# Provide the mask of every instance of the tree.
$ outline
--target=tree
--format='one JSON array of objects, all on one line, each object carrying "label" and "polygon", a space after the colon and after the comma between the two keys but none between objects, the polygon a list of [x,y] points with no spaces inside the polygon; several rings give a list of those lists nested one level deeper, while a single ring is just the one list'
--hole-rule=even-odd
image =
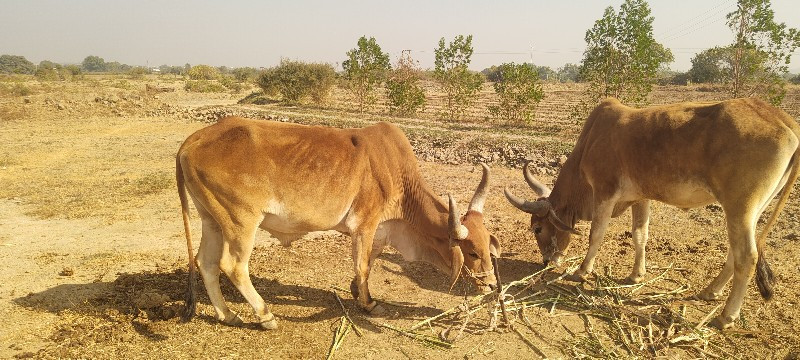
[{"label": "tree", "polygon": [[0,73],[15,74],[24,74],[29,75],[34,73],[36,69],[35,65],[23,56],[13,55],[0,55]]},{"label": "tree", "polygon": [[532,67],[533,65],[536,69],[539,79],[542,80],[548,81],[549,80],[556,79],[557,77],[557,73],[549,67],[547,66],[536,66],[531,64]]},{"label": "tree", "polygon": [[559,81],[563,83],[568,82],[578,82],[580,78],[580,66],[572,63],[568,63],[561,67],[557,70],[557,74]]},{"label": "tree", "polygon": [[724,78],[721,69],[722,63],[726,57],[725,54],[726,48],[715,47],[703,51],[697,54],[691,59],[692,65],[688,73],[689,78],[692,82],[699,83],[704,83],[719,82]]},{"label": "tree", "polygon": [[544,96],[544,92],[540,83],[540,75],[539,68],[526,64],[505,63],[499,67],[499,80],[493,84],[496,93],[498,97],[498,104],[490,106],[489,110],[492,115],[517,123],[533,121],[535,113],[535,108]]},{"label": "tree", "polygon": [[445,108],[447,112],[445,115],[451,119],[456,119],[462,116],[466,110],[474,101],[483,83],[482,74],[470,72],[468,68],[473,53],[472,42],[472,34],[466,37],[459,35],[445,47],[445,39],[441,38],[435,51],[435,61],[434,78],[438,83],[441,89],[445,94],[446,104]]},{"label": "tree", "polygon": [[267,69],[259,75],[257,82],[267,96],[281,95],[285,103],[298,103],[309,97],[319,105],[325,101],[333,87],[336,74],[332,66],[328,64],[310,64],[298,61],[284,60],[278,66]]},{"label": "tree", "polygon": [[800,45],[800,33],[797,29],[789,28],[783,23],[778,24],[774,20],[774,13],[770,6],[770,0],[738,0],[737,9],[727,15],[727,24],[735,35],[734,43],[728,47],[727,58],[722,69],[723,77],[728,85],[731,97],[759,95],[774,104],[779,104],[785,95],[785,81],[782,76],[788,69],[792,54]]},{"label": "tree", "polygon": [[188,75],[191,80],[220,80],[221,75],[218,69],[208,65],[196,65],[191,67],[188,71]]},{"label": "tree", "polygon": [[391,68],[389,62],[389,58],[388,54],[383,52],[373,37],[368,38],[361,36],[357,43],[357,48],[352,49],[346,53],[348,58],[342,63],[347,88],[355,97],[358,104],[359,112],[363,113],[364,109],[372,104],[376,101],[375,90],[383,81],[386,77],[387,73]]},{"label": "tree", "polygon": [[421,71],[417,62],[412,59],[408,51],[403,51],[396,66],[392,71],[387,81],[387,94],[390,112],[396,114],[404,116],[409,116],[414,114],[424,107],[426,101],[424,91],[419,84],[421,76]]},{"label": "tree", "polygon": [[585,40],[587,45],[582,62],[580,77],[590,83],[586,93],[586,98],[577,112],[582,117],[594,104],[599,99],[610,96],[615,97],[623,102],[643,104],[657,79],[658,71],[661,65],[672,62],[673,56],[670,50],[665,48],[653,38],[653,18],[647,2],[643,0],[625,0],[618,13],[611,7],[606,8],[603,17],[595,22],[594,26],[586,32]]},{"label": "tree", "polygon": [[85,58],[82,63],[82,70],[88,72],[99,72],[106,71],[106,65],[104,59],[98,56],[90,55]]},{"label": "tree", "polygon": [[63,80],[64,78],[61,71],[62,67],[61,65],[48,60],[44,60],[39,63],[36,69],[35,75],[38,79],[54,81],[55,80]]}]

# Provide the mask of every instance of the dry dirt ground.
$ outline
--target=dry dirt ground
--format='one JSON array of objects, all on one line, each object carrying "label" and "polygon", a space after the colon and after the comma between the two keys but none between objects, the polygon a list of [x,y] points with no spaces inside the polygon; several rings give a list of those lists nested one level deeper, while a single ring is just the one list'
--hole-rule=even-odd
[{"label": "dry dirt ground", "polygon": [[[522,279],[543,269],[536,245],[527,229],[528,218],[504,201],[503,185],[531,197],[518,168],[520,157],[537,160],[544,182],[551,182],[558,166],[550,160],[568,152],[580,126],[565,115],[579,90],[574,86],[550,85],[535,126],[511,127],[495,124],[477,115],[462,123],[439,122],[425,114],[415,119],[392,118],[380,113],[361,115],[347,112],[344,101],[332,105],[334,110],[234,104],[247,94],[194,94],[182,92],[181,81],[92,78],[68,83],[42,83],[31,80],[0,83],[0,230],[0,358],[325,358],[343,312],[333,293],[335,287],[347,288],[353,275],[349,238],[334,233],[314,234],[286,248],[261,231],[251,263],[252,282],[279,319],[279,330],[266,332],[253,324],[234,328],[217,323],[201,285],[198,316],[186,324],[178,319],[185,287],[187,263],[179,203],[174,184],[174,154],[183,139],[221,111],[292,121],[360,126],[378,119],[400,123],[418,149],[422,173],[435,191],[454,194],[464,207],[481,177],[474,160],[488,161],[492,167],[490,195],[486,205],[487,227],[502,240],[503,256],[498,262],[505,282]],[[511,311],[513,326],[491,330],[489,309],[495,310],[493,302],[476,308],[461,334],[448,349],[411,338],[383,326],[407,330],[415,324],[474,298],[462,285],[448,292],[447,277],[424,263],[408,263],[390,249],[380,257],[370,279],[372,294],[387,303],[388,317],[367,318],[345,291],[337,291],[364,337],[349,332],[334,358],[419,359],[423,358],[470,359],[614,357],[629,358],[797,358],[800,353],[800,260],[800,204],[794,194],[768,240],[767,253],[778,281],[775,299],[768,303],[760,299],[753,283],[736,329],[722,332],[701,326],[720,303],[698,302],[690,298],[721,269],[727,246],[722,210],[714,206],[685,211],[659,204],[653,207],[648,248],[648,283],[642,288],[621,288],[613,282],[627,276],[633,259],[628,213],[612,222],[598,261],[598,277],[583,285],[556,280],[565,268],[547,270],[530,280],[530,289],[514,288],[516,306],[527,306],[526,311]],[[722,94],[681,87],[657,89],[653,102],[715,98]],[[465,321],[462,314],[447,316],[419,329],[419,333],[435,337],[454,324],[451,337]],[[223,280],[225,298],[248,322],[255,320],[239,292]],[[580,258],[587,248],[588,225],[584,224],[568,255]],[[146,82],[175,87],[178,91],[158,94],[145,92]],[[787,106],[798,117],[797,92],[794,88]],[[199,239],[199,220],[193,215],[191,228]],[[24,95],[10,89],[28,88]]]}]

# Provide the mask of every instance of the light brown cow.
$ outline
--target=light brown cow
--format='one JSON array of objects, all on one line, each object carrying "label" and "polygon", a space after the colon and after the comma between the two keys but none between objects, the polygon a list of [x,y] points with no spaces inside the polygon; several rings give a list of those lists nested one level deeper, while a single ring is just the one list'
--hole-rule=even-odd
[{"label": "light brown cow", "polygon": [[[722,313],[711,324],[717,327],[728,328],[739,315],[749,281],[757,267],[756,280],[763,298],[768,299],[772,297],[772,274],[763,252],[765,238],[781,210],[798,175],[800,128],[794,119],[784,112],[757,99],[737,99],[711,104],[685,103],[638,109],[626,107],[615,99],[606,99],[589,116],[573,151],[565,163],[551,190],[533,178],[526,167],[523,171],[526,180],[539,197],[536,201],[526,201],[505,190],[506,196],[513,205],[531,214],[532,228],[545,261],[558,262],[570,243],[570,233],[578,220],[590,220],[589,250],[581,266],[571,278],[580,282],[591,272],[609,221],[630,207],[632,211],[632,236],[635,249],[635,262],[628,281],[638,283],[645,274],[645,246],[648,236],[649,202],[655,200],[682,208],[692,208],[718,201],[724,209],[730,246],[722,272],[697,296],[707,300],[718,299],[725,284],[733,277],[732,289]],[[755,236],[756,222],[769,203],[782,188],[783,193],[768,223],[759,237]]]},{"label": "light brown cow", "polygon": [[428,187],[418,171],[418,164],[408,140],[399,128],[385,122],[361,129],[340,129],[244,119],[231,116],[196,132],[188,137],[178,151],[176,169],[188,248],[190,281],[185,320],[195,313],[195,301],[192,284],[195,272],[188,217],[187,191],[191,196],[202,220],[202,236],[196,262],[218,319],[227,324],[238,325],[243,321],[225,305],[219,283],[219,272],[225,273],[253,308],[262,326],[268,330],[278,327],[274,317],[251,283],[248,266],[256,232],[259,226],[286,245],[311,231],[334,230],[351,235],[355,275],[350,289],[361,308],[373,313],[383,311],[369,294],[368,277],[372,264],[386,244],[396,248],[406,259],[428,262],[449,275],[454,284],[463,268],[483,290],[496,285],[490,256],[500,256],[500,242],[483,226],[483,213],[490,169],[483,164],[483,176],[466,214],[458,222],[455,202],[450,198],[449,206]]}]

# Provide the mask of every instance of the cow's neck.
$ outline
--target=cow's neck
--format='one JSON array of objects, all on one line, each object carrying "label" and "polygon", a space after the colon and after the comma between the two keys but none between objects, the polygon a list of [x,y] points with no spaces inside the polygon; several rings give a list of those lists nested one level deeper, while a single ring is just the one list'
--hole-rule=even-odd
[{"label": "cow's neck", "polygon": [[447,245],[448,237],[448,206],[437,196],[422,182],[416,181],[407,185],[405,191],[404,201],[402,205],[402,218],[408,223],[432,242],[440,242]]},{"label": "cow's neck", "polygon": [[593,195],[590,186],[580,173],[579,162],[574,159],[574,152],[563,166],[553,186],[549,199],[557,216],[563,221],[569,225],[574,227],[578,220],[591,220]]}]

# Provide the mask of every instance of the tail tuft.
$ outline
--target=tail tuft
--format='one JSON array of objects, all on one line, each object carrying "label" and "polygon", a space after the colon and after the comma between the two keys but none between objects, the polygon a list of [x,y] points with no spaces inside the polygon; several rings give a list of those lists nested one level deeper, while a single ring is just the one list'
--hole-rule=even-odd
[{"label": "tail tuft", "polygon": [[759,291],[761,295],[765,300],[769,300],[773,297],[774,293],[773,287],[774,281],[774,275],[767,261],[763,256],[759,256],[756,267],[756,281]]},{"label": "tail tuft", "polygon": [[194,289],[196,282],[196,276],[194,271],[190,271],[188,278],[187,290],[185,298],[185,307],[181,319],[183,322],[187,322],[191,320],[194,316],[196,312],[196,306],[197,302],[195,293]]}]

